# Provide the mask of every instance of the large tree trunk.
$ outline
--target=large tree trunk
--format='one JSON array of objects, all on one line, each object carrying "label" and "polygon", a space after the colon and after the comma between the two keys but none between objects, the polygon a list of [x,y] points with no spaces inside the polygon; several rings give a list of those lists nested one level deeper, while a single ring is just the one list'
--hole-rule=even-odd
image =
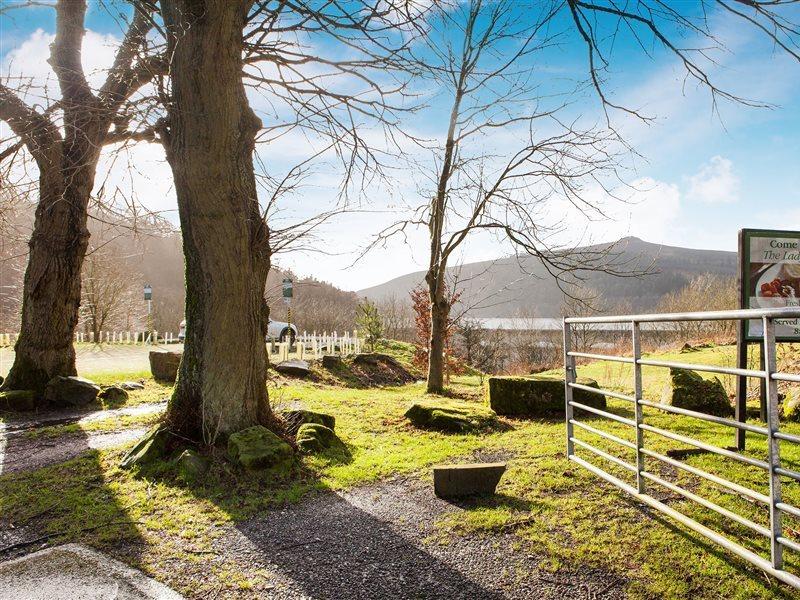
[{"label": "large tree trunk", "polygon": [[441,283],[436,280],[435,275],[428,274],[429,290],[431,300],[430,315],[431,320],[430,325],[429,358],[426,393],[442,393],[444,389],[445,361],[446,344],[450,307],[448,299],[443,292]]},{"label": "large tree trunk", "polygon": [[59,0],[56,4],[56,32],[49,61],[57,77],[62,94],[58,103],[62,115],[60,126],[47,115],[24,103],[16,93],[0,81],[0,117],[20,139],[39,167],[39,199],[24,284],[20,334],[15,347],[15,361],[2,389],[43,389],[50,378],[59,375],[76,374],[75,355],[72,339],[78,318],[81,295],[81,269],[88,244],[87,209],[101,149],[114,117],[131,93],[149,81],[155,73],[157,63],[145,64],[137,58],[137,52],[144,47],[151,22],[148,9],[138,7],[105,82],[96,96],[83,73],[81,53],[87,2],[79,0]]},{"label": "large tree trunk", "polygon": [[76,140],[72,148],[65,148],[61,163],[40,173],[39,190],[40,196],[30,245],[30,253],[24,280],[20,334],[15,345],[15,360],[2,389],[33,389],[41,392],[50,379],[59,375],[76,375],[76,369],[73,336],[78,320],[81,295],[81,269],[88,244],[87,207],[94,181],[94,174],[99,152],[93,148]]},{"label": "large tree trunk", "polygon": [[169,35],[172,100],[168,110],[168,129],[164,132],[167,157],[173,172],[181,222],[186,268],[186,341],[178,379],[167,409],[166,422],[173,432],[208,444],[253,424],[273,425],[266,389],[267,357],[265,343],[266,323],[263,296],[270,260],[269,235],[258,204],[252,158],[255,137],[261,123],[249,107],[242,81],[242,36],[248,2],[227,0],[162,0],[162,13]]}]

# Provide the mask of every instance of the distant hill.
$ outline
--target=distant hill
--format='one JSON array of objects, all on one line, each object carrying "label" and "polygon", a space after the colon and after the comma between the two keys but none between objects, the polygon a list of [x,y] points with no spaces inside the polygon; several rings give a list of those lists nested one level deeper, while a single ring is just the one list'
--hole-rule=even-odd
[{"label": "distant hill", "polygon": [[[691,249],[650,243],[634,237],[627,237],[616,243],[615,262],[636,266],[640,269],[651,266],[649,274],[637,278],[617,277],[604,273],[585,273],[586,285],[598,290],[612,305],[627,301],[631,310],[646,312],[652,310],[664,294],[680,289],[696,276],[705,273],[735,277],[737,269],[737,254],[733,252]],[[472,305],[480,300],[479,305],[469,311],[473,317],[514,317],[524,311],[539,317],[558,317],[563,295],[552,275],[547,272],[539,259],[532,257],[510,257],[496,260],[464,264],[458,268],[464,298]],[[407,299],[409,291],[423,281],[424,272],[420,271],[399,277],[382,284],[358,291],[359,296],[379,300],[391,297]],[[586,247],[587,249],[600,249],[607,246]]]}]

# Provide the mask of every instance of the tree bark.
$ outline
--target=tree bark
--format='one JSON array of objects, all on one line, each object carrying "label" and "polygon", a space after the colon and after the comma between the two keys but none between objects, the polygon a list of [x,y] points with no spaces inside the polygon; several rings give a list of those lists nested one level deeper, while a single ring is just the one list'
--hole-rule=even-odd
[{"label": "tree bark", "polygon": [[428,358],[428,372],[426,392],[438,394],[444,392],[445,360],[446,342],[448,335],[448,325],[450,309],[449,299],[445,296],[443,284],[437,274],[429,272],[427,278],[431,302],[430,309],[431,313],[429,349]]},{"label": "tree bark", "polygon": [[161,0],[162,14],[168,33],[172,95],[168,110],[168,123],[163,135],[168,160],[173,172],[182,230],[186,273],[186,331],[185,348],[175,389],[167,407],[166,423],[174,433],[210,445],[229,434],[256,424],[274,425],[266,390],[267,357],[265,343],[267,313],[263,296],[271,256],[268,231],[258,203],[253,165],[254,140],[262,124],[249,107],[242,80],[242,37],[249,1],[213,0]]},{"label": "tree bark", "polygon": [[30,252],[24,280],[20,334],[15,345],[15,359],[7,378],[3,384],[3,389],[30,389],[41,391],[50,379],[58,375],[76,375],[76,369],[73,336],[78,321],[81,293],[81,270],[89,239],[86,210],[93,185],[98,152],[78,143],[62,160],[61,168],[52,168],[40,175],[40,195],[32,237],[29,243]]},{"label": "tree bark", "polygon": [[50,118],[27,105],[9,88],[0,82],[0,116],[25,145],[37,164],[39,171],[39,197],[24,282],[20,334],[15,345],[15,361],[1,389],[29,389],[41,391],[52,377],[59,375],[76,375],[73,335],[78,321],[81,294],[81,269],[88,245],[87,210],[101,149],[115,115],[129,95],[152,78],[153,69],[134,70],[135,53],[143,44],[151,23],[145,12],[137,9],[106,83],[96,96],[87,83],[80,60],[87,2],[75,0],[60,0],[56,6],[56,32],[49,61],[57,77],[61,91],[60,107],[63,113],[63,133]]}]

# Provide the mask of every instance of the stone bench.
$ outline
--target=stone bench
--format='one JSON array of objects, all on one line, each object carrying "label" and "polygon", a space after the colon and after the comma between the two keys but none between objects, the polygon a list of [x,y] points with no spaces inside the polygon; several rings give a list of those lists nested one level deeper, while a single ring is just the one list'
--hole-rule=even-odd
[{"label": "stone bench", "polygon": [[506,463],[474,463],[470,464],[442,465],[433,467],[434,481],[434,491],[437,496],[443,498],[459,497],[474,495],[489,495],[494,493],[497,485],[506,469]]}]

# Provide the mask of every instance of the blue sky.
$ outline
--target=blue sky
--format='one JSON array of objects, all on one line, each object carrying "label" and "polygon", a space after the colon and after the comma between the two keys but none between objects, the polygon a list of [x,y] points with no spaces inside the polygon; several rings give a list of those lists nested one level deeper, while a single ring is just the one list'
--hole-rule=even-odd
[{"label": "blue sky", "polygon": [[[775,105],[769,109],[755,109],[723,102],[715,114],[708,92],[692,84],[683,86],[683,72],[673,56],[654,47],[652,57],[646,56],[630,37],[621,36],[614,45],[607,86],[614,99],[656,118],[650,126],[619,113],[610,113],[614,123],[642,156],[631,162],[625,178],[636,188],[632,205],[615,207],[613,221],[576,225],[572,237],[585,239],[587,226],[593,241],[611,240],[629,234],[658,243],[735,251],[737,230],[745,226],[800,230],[800,64],[776,52],[751,26],[721,15],[712,15],[712,27],[726,43],[727,51],[718,55],[721,64],[710,71],[715,80],[734,93]],[[359,289],[420,268],[425,263],[423,231],[412,236],[408,246],[398,242],[378,250],[351,268],[353,253],[392,218],[384,204],[400,202],[392,193],[413,195],[419,182],[409,173],[398,173],[396,184],[367,191],[373,213],[344,215],[320,231],[318,244],[326,254],[290,253],[278,259],[282,264],[349,289]],[[45,74],[47,45],[54,28],[53,11],[44,7],[14,11],[0,20],[0,66],[4,75],[11,68],[36,70],[38,76]],[[140,201],[154,210],[174,211],[174,198],[159,147],[134,151],[141,175],[112,173],[107,177],[118,186],[135,188]],[[555,87],[586,78],[586,53],[573,31],[568,30],[563,45],[538,57],[543,84]],[[126,8],[120,1],[106,9],[92,3],[87,20],[87,51],[83,60],[90,69],[113,55],[113,42],[121,36],[118,13]],[[300,216],[334,203],[338,172],[330,167],[321,170],[300,197],[286,199],[285,215]],[[260,150],[264,163],[279,172],[299,157],[310,154],[315,142],[299,136]],[[447,107],[446,94],[435,94],[430,109],[414,117],[413,128],[433,136],[441,134],[441,116]],[[461,259],[482,260],[508,254],[509,248],[500,241],[481,235],[470,242]],[[571,110],[589,120],[603,120],[596,96],[585,93]]]}]

